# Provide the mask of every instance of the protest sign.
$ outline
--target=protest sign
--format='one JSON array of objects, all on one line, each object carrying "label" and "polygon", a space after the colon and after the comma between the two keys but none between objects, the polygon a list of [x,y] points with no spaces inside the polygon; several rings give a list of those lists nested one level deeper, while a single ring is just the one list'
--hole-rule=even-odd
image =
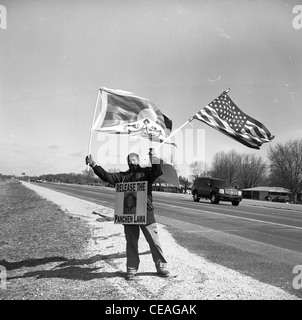
[{"label": "protest sign", "polygon": [[141,181],[139,182],[135,182],[117,183],[116,186],[115,209],[114,214],[114,223],[119,224],[139,224],[146,225],[147,205],[147,181]]}]

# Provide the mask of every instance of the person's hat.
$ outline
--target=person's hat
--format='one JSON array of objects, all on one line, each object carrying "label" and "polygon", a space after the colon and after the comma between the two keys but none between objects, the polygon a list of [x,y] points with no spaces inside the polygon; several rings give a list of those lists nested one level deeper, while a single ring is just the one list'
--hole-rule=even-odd
[{"label": "person's hat", "polygon": [[136,156],[139,160],[139,158],[138,154],[134,153],[130,153],[127,157],[127,160],[129,164],[130,158],[131,157]]}]

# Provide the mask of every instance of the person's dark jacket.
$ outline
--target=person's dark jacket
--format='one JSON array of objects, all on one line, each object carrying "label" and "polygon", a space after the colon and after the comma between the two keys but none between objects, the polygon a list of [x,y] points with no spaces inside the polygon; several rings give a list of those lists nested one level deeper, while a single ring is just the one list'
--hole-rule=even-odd
[{"label": "person's dark jacket", "polygon": [[95,165],[93,168],[95,174],[102,180],[109,183],[114,186],[117,183],[128,182],[147,181],[148,185],[147,196],[147,225],[155,222],[154,212],[154,208],[152,202],[152,185],[157,178],[162,174],[161,165],[152,163],[152,167],[147,167],[143,168],[138,165],[135,171],[128,170],[127,172],[111,173],[107,172],[105,169],[98,165]]}]

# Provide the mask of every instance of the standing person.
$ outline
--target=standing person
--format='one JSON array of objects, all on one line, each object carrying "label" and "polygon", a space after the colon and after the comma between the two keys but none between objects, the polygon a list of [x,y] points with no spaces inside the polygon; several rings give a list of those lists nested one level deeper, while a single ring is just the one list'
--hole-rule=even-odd
[{"label": "standing person", "polygon": [[141,229],[150,247],[152,256],[158,275],[164,277],[169,277],[169,272],[166,268],[166,260],[164,257],[159,240],[155,218],[152,196],[152,184],[162,173],[160,162],[160,159],[155,156],[155,150],[151,148],[149,152],[149,155],[152,167],[141,168],[139,164],[139,156],[134,153],[130,153],[127,158],[129,169],[128,171],[117,173],[109,173],[96,163],[90,155],[86,156],[86,164],[88,164],[92,167],[95,174],[102,180],[115,186],[116,183],[143,181],[147,181],[148,185],[147,196],[147,221],[146,225],[137,225],[125,224],[124,229],[126,241],[126,252],[127,260],[126,264],[127,270],[126,280],[133,280],[137,273],[140,261],[139,257],[138,246],[139,235]]}]

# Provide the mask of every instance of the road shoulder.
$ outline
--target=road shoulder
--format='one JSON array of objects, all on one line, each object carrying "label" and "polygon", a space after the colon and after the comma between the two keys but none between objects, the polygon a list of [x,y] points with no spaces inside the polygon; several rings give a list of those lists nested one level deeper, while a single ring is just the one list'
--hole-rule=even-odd
[{"label": "road shoulder", "polygon": [[126,263],[123,227],[107,220],[113,217],[113,210],[84,200],[79,199],[29,183],[22,183],[27,187],[33,190],[43,197],[57,204],[65,211],[84,220],[91,230],[91,238],[88,242],[86,249],[87,254],[93,257],[100,255],[107,259],[96,260],[93,266],[98,270],[106,271],[106,281],[116,288],[126,299],[132,299],[201,300],[287,300],[298,299],[296,296],[289,294],[281,289],[264,283],[222,266],[210,262],[192,253],[177,244],[164,225],[158,224],[159,235],[163,249],[168,262],[168,266],[172,276],[167,279],[157,277],[149,248],[142,234],[139,241],[140,261],[140,266],[138,275],[134,281],[128,283],[123,277]]}]

